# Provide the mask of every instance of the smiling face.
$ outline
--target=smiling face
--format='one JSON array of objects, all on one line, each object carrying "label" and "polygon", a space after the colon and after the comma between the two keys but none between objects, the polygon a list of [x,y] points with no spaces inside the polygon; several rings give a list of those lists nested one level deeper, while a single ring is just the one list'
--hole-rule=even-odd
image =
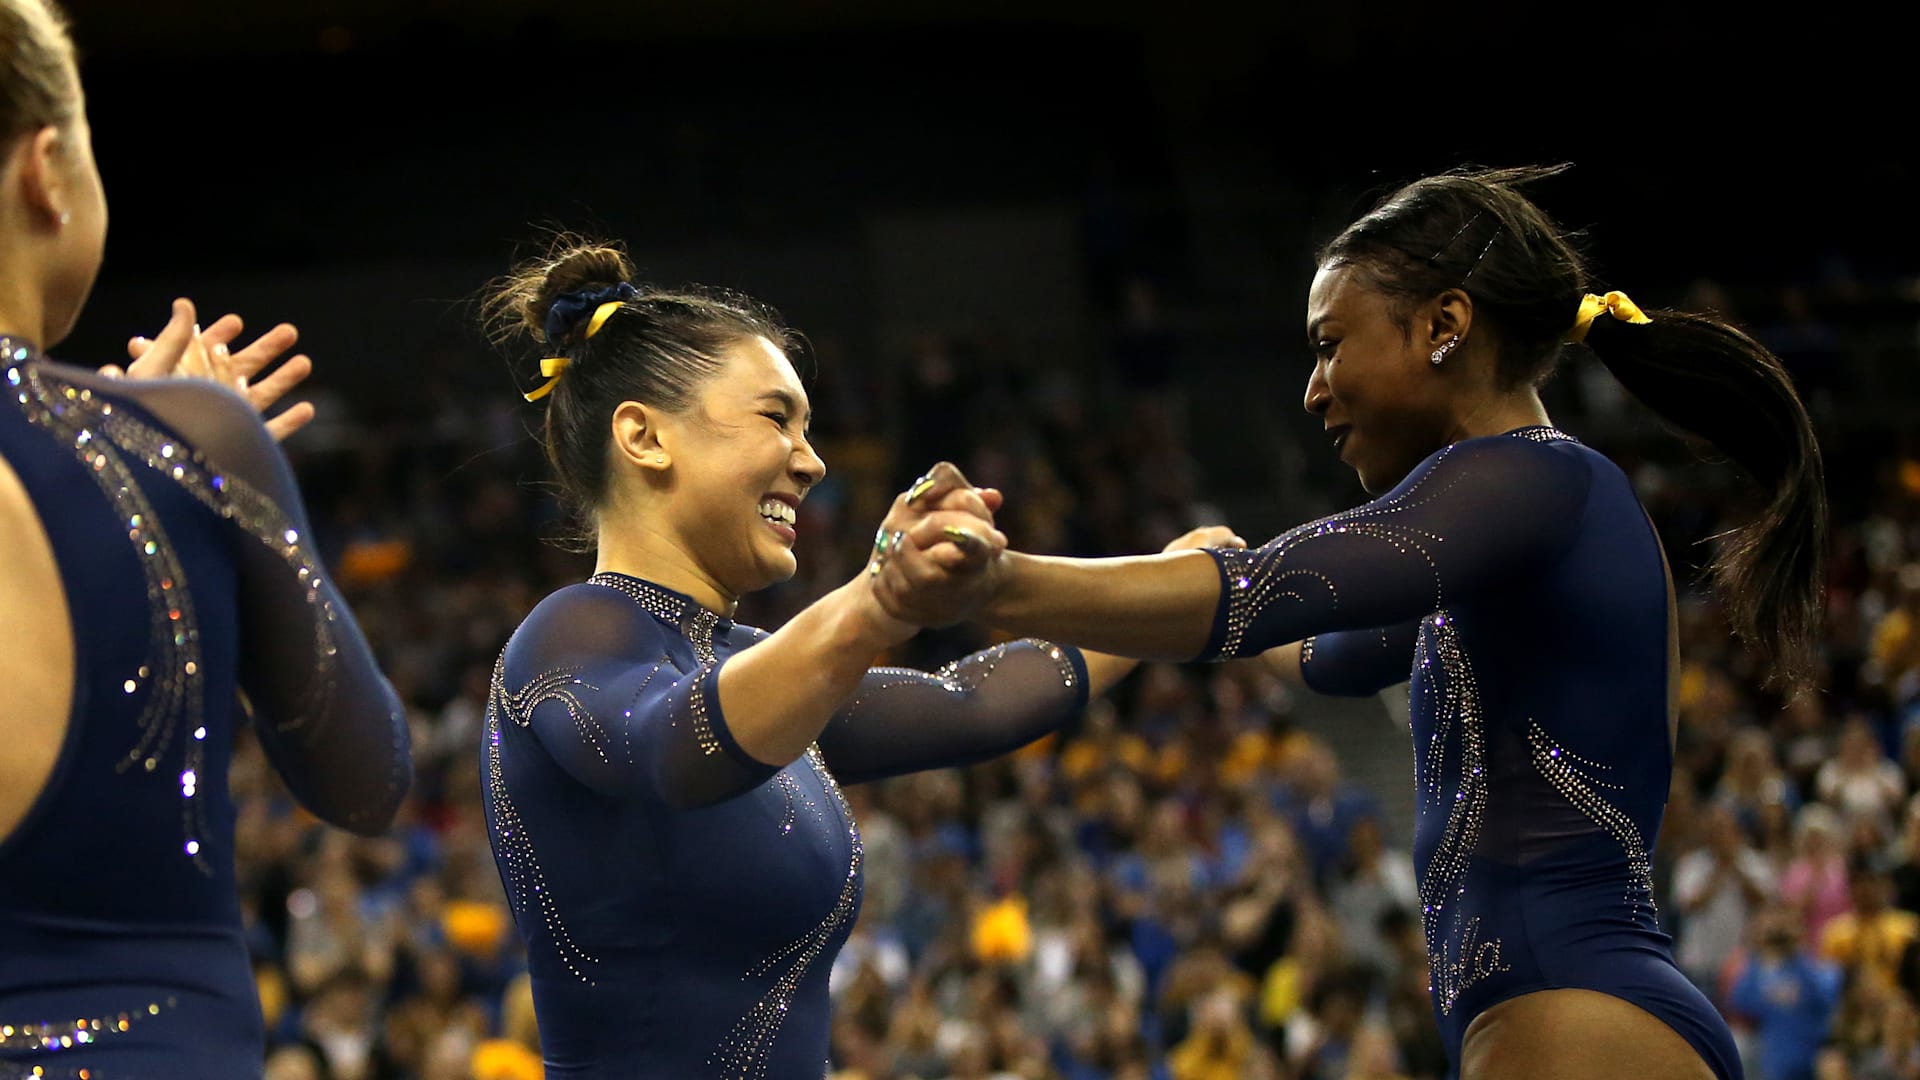
[{"label": "smiling face", "polygon": [[796,510],[810,488],[824,478],[826,467],[807,440],[812,411],[805,391],[787,355],[766,338],[745,339],[727,351],[724,365],[702,388],[696,405],[684,415],[659,417],[658,438],[671,463],[661,480],[665,489],[660,512],[690,558],[717,584],[736,597],[791,578],[797,568],[794,553]]},{"label": "smiling face", "polygon": [[1322,418],[1341,460],[1355,469],[1365,490],[1376,495],[1391,489],[1424,458],[1446,444],[1451,414],[1447,381],[1440,377],[1430,358],[1434,348],[1419,319],[1404,325],[1396,319],[1388,296],[1368,286],[1365,276],[1350,265],[1327,265],[1317,272],[1308,297],[1307,330],[1316,361],[1306,389],[1305,408]]}]

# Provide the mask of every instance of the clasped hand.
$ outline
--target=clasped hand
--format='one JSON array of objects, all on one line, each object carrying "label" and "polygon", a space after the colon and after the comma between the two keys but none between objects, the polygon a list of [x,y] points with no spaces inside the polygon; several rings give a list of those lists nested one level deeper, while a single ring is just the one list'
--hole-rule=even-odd
[{"label": "clasped hand", "polygon": [[947,626],[966,620],[990,600],[1001,579],[1001,556],[1007,548],[1007,537],[995,527],[993,516],[1003,502],[999,490],[974,487],[954,464],[941,461],[896,498],[876,535],[866,571],[874,598],[891,618],[923,627]]}]

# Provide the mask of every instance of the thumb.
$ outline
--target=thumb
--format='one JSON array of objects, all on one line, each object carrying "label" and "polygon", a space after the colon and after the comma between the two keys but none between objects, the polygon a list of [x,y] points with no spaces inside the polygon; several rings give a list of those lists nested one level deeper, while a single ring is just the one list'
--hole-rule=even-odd
[{"label": "thumb", "polygon": [[192,302],[183,298],[174,300],[171,319],[140,357],[151,370],[141,372],[141,376],[163,376],[172,374],[194,337],[195,314]]}]

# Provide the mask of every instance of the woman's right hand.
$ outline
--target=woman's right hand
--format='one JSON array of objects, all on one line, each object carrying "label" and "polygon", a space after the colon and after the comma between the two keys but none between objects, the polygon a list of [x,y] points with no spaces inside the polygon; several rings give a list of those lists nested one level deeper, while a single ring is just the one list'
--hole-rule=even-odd
[{"label": "woman's right hand", "polygon": [[1002,502],[998,490],[974,488],[956,466],[942,461],[897,497],[878,533],[866,568],[873,596],[889,617],[922,627],[947,626],[964,620],[989,599],[997,582],[993,572],[1008,540],[994,525],[993,514]]}]

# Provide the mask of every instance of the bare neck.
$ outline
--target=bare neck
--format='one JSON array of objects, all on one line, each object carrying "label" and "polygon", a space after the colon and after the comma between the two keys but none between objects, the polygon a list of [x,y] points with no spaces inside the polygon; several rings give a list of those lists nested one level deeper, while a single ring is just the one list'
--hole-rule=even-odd
[{"label": "bare neck", "polygon": [[597,556],[595,572],[612,572],[637,577],[684,594],[706,609],[731,618],[740,598],[721,585],[692,555],[687,545],[672,533],[650,525],[646,515],[609,509],[603,516],[596,534]]},{"label": "bare neck", "polygon": [[[43,351],[50,347],[46,332],[45,266],[40,256],[41,246],[29,224],[26,209],[16,198],[0,203],[0,334],[31,342]],[[9,185],[17,179],[17,170],[9,168],[0,171]]]},{"label": "bare neck", "polygon": [[0,335],[32,343],[41,350],[47,347],[45,329],[44,306],[36,296],[28,295],[22,275],[10,268],[0,268]]},{"label": "bare neck", "polygon": [[1457,411],[1446,435],[1449,442],[1500,434],[1531,426],[1551,426],[1551,421],[1534,387],[1528,387],[1506,392],[1491,392],[1471,400]]}]

